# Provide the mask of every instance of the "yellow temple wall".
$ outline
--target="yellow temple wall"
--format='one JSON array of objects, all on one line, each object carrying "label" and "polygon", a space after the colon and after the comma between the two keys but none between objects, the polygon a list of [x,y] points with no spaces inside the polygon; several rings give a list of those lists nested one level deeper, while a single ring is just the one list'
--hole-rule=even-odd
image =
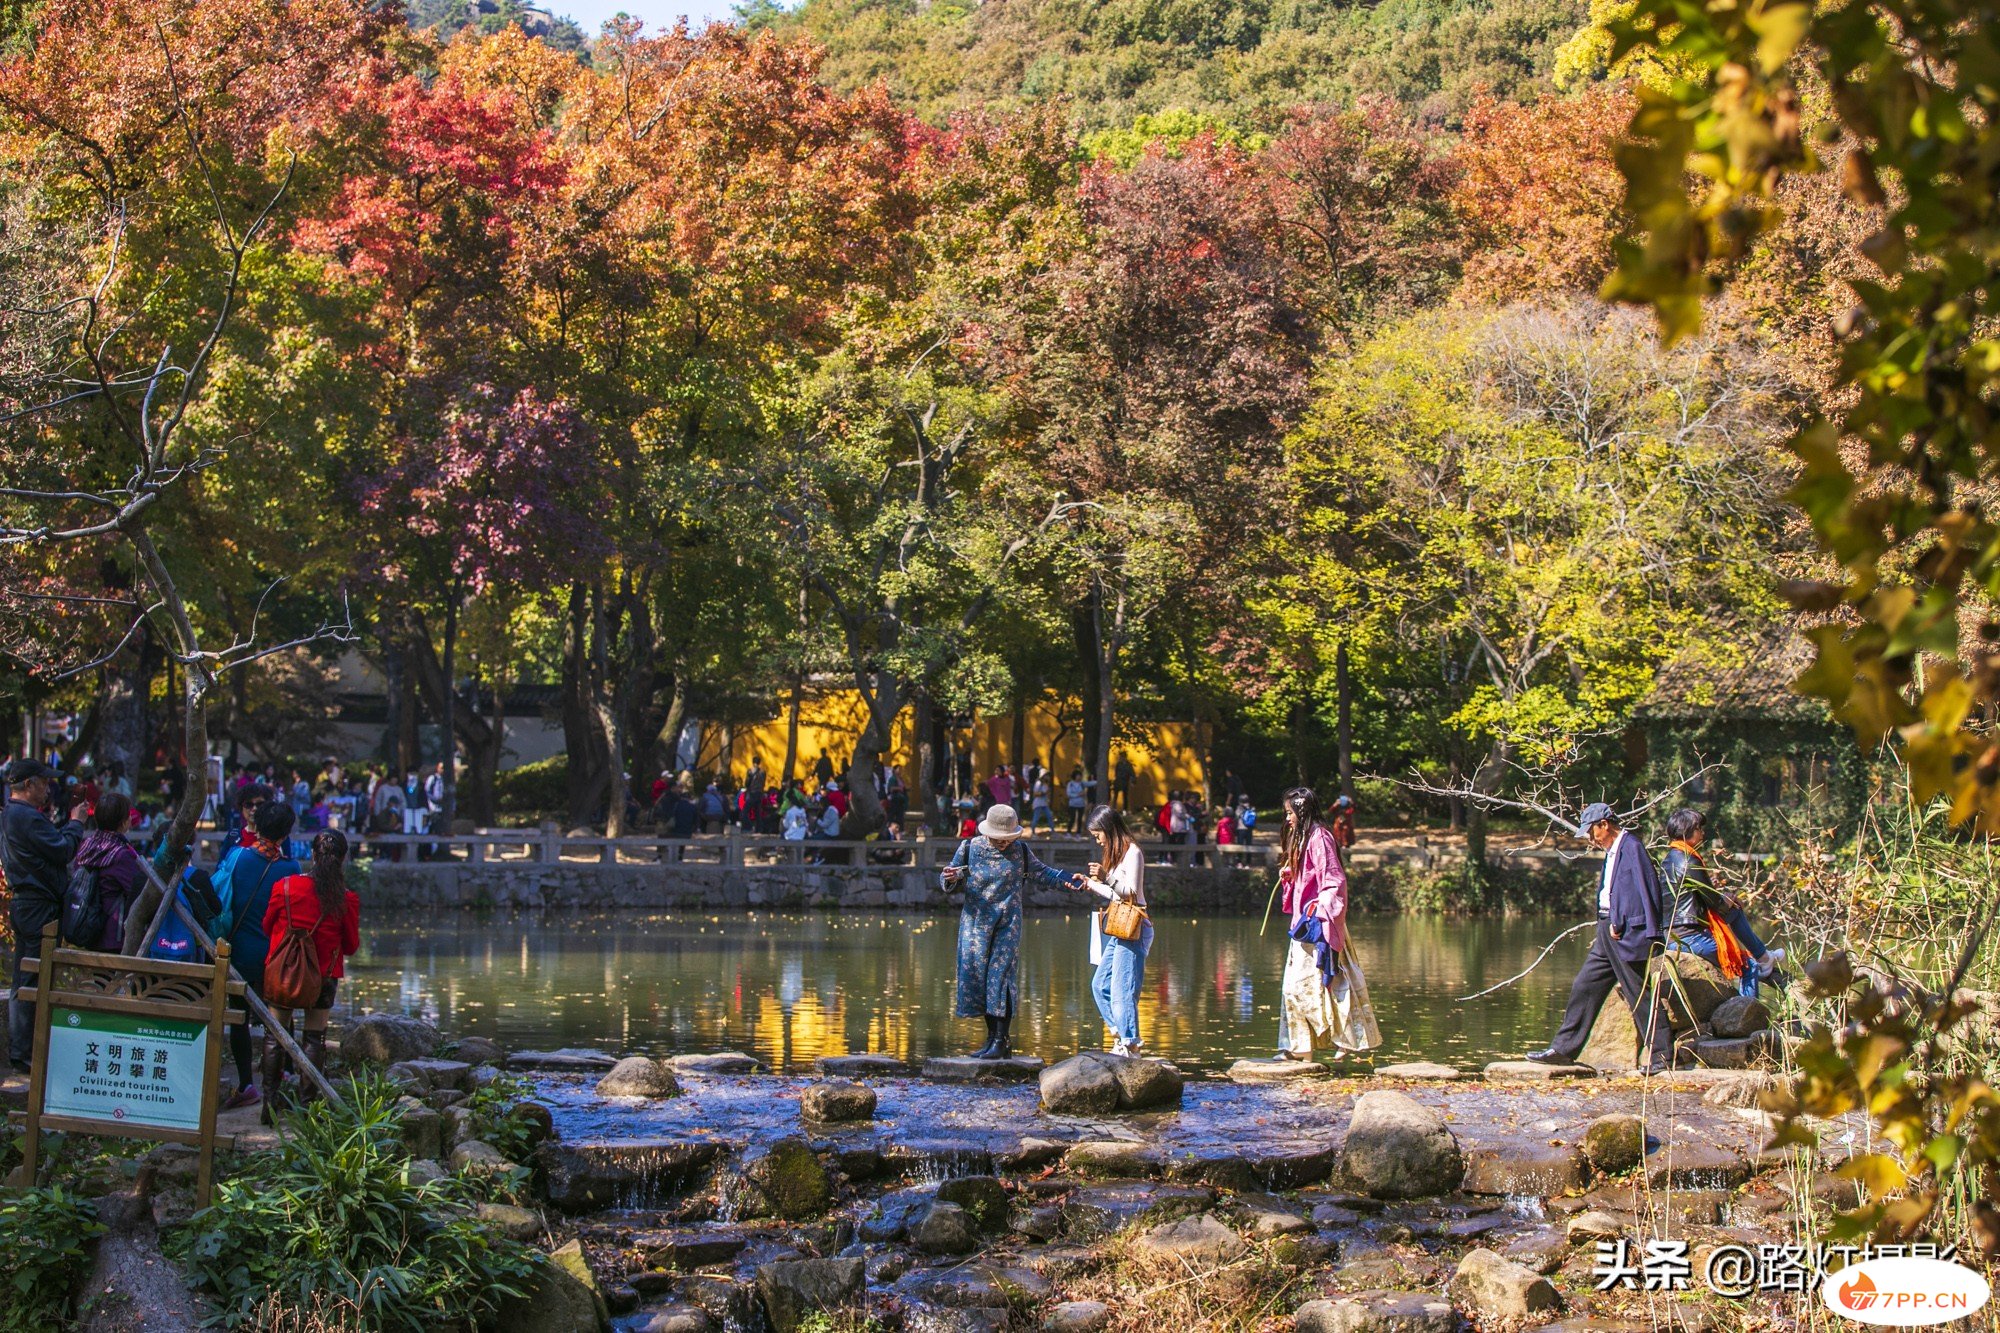
[{"label": "yellow temple wall", "polygon": [[[1050,700],[1029,705],[1023,718],[1023,754],[1013,754],[1014,714],[982,715],[956,737],[961,747],[970,737],[976,777],[983,779],[1001,762],[1019,765],[1031,758],[1048,765],[1056,775],[1055,805],[1060,813],[1064,803],[1060,786],[1074,768],[1083,766],[1080,710],[1073,702],[1064,710],[1070,720],[1067,728]],[[1129,808],[1149,812],[1164,800],[1167,790],[1203,789],[1205,777],[1194,724],[1178,722],[1136,722],[1119,720],[1112,750],[1114,769],[1120,753],[1130,761],[1134,773]],[[812,694],[801,701],[796,772],[807,779],[823,751],[843,769],[866,722],[866,708],[857,692],[850,690]],[[725,769],[738,781],[757,758],[774,781],[783,771],[789,717],[784,713],[756,724],[706,725],[697,767],[709,772]],[[911,709],[898,716],[889,757],[913,792],[916,786]]]}]

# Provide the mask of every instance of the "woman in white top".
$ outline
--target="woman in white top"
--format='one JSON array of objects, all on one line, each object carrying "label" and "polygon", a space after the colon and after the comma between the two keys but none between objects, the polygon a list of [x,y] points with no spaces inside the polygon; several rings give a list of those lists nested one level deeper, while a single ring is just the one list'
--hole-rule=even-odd
[{"label": "woman in white top", "polygon": [[[1143,1049],[1138,1030],[1138,1001],[1146,957],[1155,934],[1149,920],[1144,923],[1139,938],[1129,941],[1102,935],[1100,960],[1093,981],[1093,994],[1105,1024],[1114,1035],[1113,1055],[1137,1056]],[[1101,857],[1090,866],[1086,887],[1108,901],[1126,900],[1145,908],[1143,856],[1118,809],[1100,804],[1089,816],[1086,827],[1097,842]],[[1093,937],[1099,934],[1097,918],[1093,914]]]}]

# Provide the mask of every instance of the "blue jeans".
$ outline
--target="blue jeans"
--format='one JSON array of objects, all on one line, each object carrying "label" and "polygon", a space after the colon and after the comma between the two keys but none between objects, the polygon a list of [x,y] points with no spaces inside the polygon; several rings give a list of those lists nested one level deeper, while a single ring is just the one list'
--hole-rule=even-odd
[{"label": "blue jeans", "polygon": [[[1746,914],[1739,908],[1733,908],[1721,915],[1723,920],[1737,940],[1749,950],[1753,961],[1739,980],[1739,994],[1754,998],[1759,992],[1759,979],[1754,961],[1767,953],[1766,945],[1752,930]],[[1719,954],[1715,938],[1705,929],[1684,939],[1673,938],[1667,948],[1691,953],[1713,963]]]},{"label": "blue jeans", "polygon": [[1145,959],[1154,937],[1154,927],[1147,921],[1138,940],[1128,942],[1104,935],[1102,957],[1094,976],[1092,990],[1103,1021],[1116,1037],[1130,1045],[1139,1041],[1137,1008]]}]

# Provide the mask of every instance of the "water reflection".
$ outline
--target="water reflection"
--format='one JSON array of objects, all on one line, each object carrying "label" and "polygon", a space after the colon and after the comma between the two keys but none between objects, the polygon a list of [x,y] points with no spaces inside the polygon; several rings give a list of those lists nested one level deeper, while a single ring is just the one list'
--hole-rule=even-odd
[{"label": "water reflection", "polygon": [[[953,1018],[956,917],[811,915],[713,916],[612,914],[568,918],[364,917],[363,950],[350,964],[341,1011],[389,1010],[421,1014],[456,1034],[491,1036],[512,1047],[589,1046],[612,1052],[743,1049],[781,1068],[803,1067],[821,1055],[877,1050],[916,1060],[977,1045],[976,1023]],[[1468,1004],[1455,1000],[1518,972],[1566,922],[1537,919],[1470,920],[1411,917],[1356,921],[1352,930],[1386,1040],[1377,1062],[1424,1058],[1472,1064],[1542,1044],[1552,1030],[1586,939],[1567,940],[1532,977],[1494,996]],[[1270,1054],[1275,1044],[1283,939],[1276,925],[1262,936],[1254,918],[1159,919],[1140,1005],[1141,1031],[1153,1051],[1193,1066],[1214,1066],[1240,1056]],[[1016,1026],[1017,1047],[1051,1059],[1105,1043],[1089,988],[1087,917],[1030,916],[1021,954],[1022,1013]]]}]

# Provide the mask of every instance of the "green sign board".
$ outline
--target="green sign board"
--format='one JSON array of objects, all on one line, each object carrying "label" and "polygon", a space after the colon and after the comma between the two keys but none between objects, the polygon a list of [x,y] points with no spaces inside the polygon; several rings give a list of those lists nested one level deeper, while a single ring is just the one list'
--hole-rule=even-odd
[{"label": "green sign board", "polygon": [[187,1020],[85,1011],[56,1007],[50,1015],[43,1113],[126,1125],[197,1131],[202,1129],[202,1096],[209,1036],[206,1024]]}]

